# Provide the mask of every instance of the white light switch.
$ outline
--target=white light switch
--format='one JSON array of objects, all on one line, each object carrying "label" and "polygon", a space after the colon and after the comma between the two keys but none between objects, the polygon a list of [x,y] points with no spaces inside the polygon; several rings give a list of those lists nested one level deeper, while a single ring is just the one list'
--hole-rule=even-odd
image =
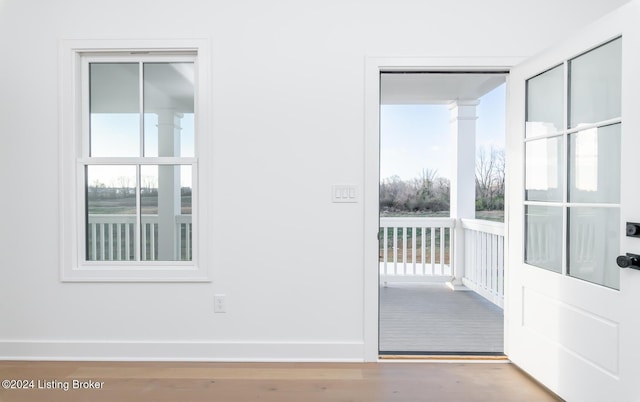
[{"label": "white light switch", "polygon": [[358,193],[356,185],[332,185],[332,202],[337,203],[354,203],[358,202],[357,197]]}]

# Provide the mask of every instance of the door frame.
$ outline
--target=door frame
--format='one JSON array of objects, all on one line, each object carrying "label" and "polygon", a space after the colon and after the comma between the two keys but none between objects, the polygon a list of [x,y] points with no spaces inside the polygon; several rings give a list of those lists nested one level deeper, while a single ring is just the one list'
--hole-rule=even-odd
[{"label": "door frame", "polygon": [[[365,116],[363,198],[364,220],[363,249],[364,271],[364,309],[363,328],[364,346],[363,355],[364,361],[375,362],[379,360],[379,278],[378,269],[372,269],[378,266],[379,195],[380,143],[380,112],[380,73],[397,71],[410,72],[424,72],[437,71],[457,72],[492,71],[501,72],[508,71],[525,59],[521,57],[367,57],[365,65]],[[508,261],[508,233],[505,229],[505,261]],[[505,223],[508,222],[508,199],[505,199]],[[508,355],[508,346],[505,335],[505,354]],[[509,85],[509,79],[507,75],[507,88]],[[505,310],[505,320],[508,315]]]}]

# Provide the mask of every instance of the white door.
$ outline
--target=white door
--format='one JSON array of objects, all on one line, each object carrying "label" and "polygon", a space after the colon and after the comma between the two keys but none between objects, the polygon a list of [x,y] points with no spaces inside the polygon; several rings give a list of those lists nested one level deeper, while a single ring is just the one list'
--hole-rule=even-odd
[{"label": "white door", "polygon": [[635,0],[543,53],[514,68],[510,75],[507,151],[509,167],[508,190],[508,270],[505,312],[506,322],[505,350],[510,359],[567,401],[640,401],[640,270],[618,268],[616,256],[627,253],[640,254],[640,238],[627,236],[626,222],[640,222],[640,171],[637,155],[640,151],[640,0]]}]

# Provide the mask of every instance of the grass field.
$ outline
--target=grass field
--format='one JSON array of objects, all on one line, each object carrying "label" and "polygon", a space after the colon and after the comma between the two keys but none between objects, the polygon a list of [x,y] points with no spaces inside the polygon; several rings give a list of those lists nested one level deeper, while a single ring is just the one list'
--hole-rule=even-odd
[{"label": "grass field", "polygon": [[[380,217],[428,217],[447,218],[451,215],[449,211],[403,211],[380,211]],[[504,222],[504,211],[500,210],[494,210],[488,211],[475,211],[475,219],[487,220],[491,221]]]},{"label": "grass field", "polygon": [[[90,197],[87,202],[88,210],[88,214],[132,215],[136,214],[136,200],[135,196],[125,196],[127,197],[109,198],[104,198]],[[156,215],[158,212],[158,199],[157,195],[143,195],[140,200],[141,213],[147,215]],[[191,195],[183,195],[181,198],[181,214],[191,214]]]}]

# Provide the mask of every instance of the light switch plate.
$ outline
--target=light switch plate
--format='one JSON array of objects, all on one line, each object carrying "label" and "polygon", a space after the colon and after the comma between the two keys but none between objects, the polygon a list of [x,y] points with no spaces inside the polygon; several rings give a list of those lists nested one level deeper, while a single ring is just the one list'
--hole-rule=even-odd
[{"label": "light switch plate", "polygon": [[356,203],[358,199],[358,190],[356,185],[333,185],[331,189],[332,195],[332,202],[337,203]]}]

